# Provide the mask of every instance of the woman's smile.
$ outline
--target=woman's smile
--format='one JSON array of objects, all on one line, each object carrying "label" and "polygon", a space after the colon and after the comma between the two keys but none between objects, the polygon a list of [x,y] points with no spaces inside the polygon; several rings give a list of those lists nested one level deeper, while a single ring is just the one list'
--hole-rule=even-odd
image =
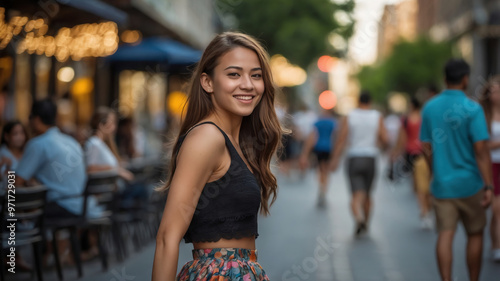
[{"label": "woman's smile", "polygon": [[235,98],[241,102],[245,104],[251,104],[253,99],[254,99],[255,96],[251,95],[234,95],[233,97]]}]

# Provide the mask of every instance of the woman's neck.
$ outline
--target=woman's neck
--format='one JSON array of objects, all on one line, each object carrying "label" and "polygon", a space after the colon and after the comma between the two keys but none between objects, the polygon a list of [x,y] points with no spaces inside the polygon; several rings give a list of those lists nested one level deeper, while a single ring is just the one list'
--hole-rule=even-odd
[{"label": "woman's neck", "polygon": [[95,132],[95,136],[102,140],[106,139],[105,138],[105,135],[102,131],[98,130]]},{"label": "woman's neck", "polygon": [[242,121],[243,117],[225,113],[216,112],[207,118],[210,120],[213,120],[227,135],[232,137],[236,143],[239,139],[239,135]]}]

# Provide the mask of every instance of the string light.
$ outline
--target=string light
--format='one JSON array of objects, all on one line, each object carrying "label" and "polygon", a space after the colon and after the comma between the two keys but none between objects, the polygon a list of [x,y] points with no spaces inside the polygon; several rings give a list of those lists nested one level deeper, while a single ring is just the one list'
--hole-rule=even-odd
[{"label": "string light", "polygon": [[70,57],[74,60],[79,60],[85,57],[101,57],[111,55],[117,50],[119,41],[117,25],[113,22],[108,22],[84,24],[78,25],[71,28],[66,27],[60,28],[55,36],[46,36],[49,27],[43,19],[29,20],[28,17],[13,16],[8,24],[5,20],[5,9],[0,7],[0,49],[4,49],[12,40],[13,36],[25,37],[18,41],[16,52],[20,54],[24,52],[31,54],[35,53],[39,55],[45,54],[48,57],[55,56],[57,60],[64,62]]},{"label": "string light", "polygon": [[142,34],[139,32],[141,31],[133,30],[126,30],[122,33],[121,38],[121,39],[123,42],[131,44],[136,43],[140,41],[142,37]]}]

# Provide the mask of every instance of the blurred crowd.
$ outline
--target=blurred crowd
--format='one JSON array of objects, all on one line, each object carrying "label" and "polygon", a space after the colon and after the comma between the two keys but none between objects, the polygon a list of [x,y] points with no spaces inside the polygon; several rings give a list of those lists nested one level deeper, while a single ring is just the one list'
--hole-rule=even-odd
[{"label": "blurred crowd", "polygon": [[[15,120],[7,122],[2,128],[0,152],[0,168],[2,204],[5,208],[8,175],[15,174],[15,189],[25,186],[44,186],[47,190],[47,203],[44,209],[45,224],[50,231],[50,224],[66,219],[77,221],[83,216],[89,219],[97,219],[110,216],[106,212],[106,207],[100,205],[98,196],[84,196],[91,175],[100,174],[117,175],[115,202],[119,202],[118,209],[130,213],[147,205],[152,194],[154,185],[150,182],[158,179],[137,178],[145,168],[156,168],[163,163],[158,151],[155,157],[145,157],[144,152],[147,141],[143,132],[137,127],[132,118],[119,118],[118,114],[110,108],[102,107],[96,109],[90,122],[88,134],[69,135],[64,133],[56,126],[57,114],[57,106],[51,99],[45,99],[33,102],[29,120],[29,129],[20,122]],[[97,232],[84,229],[80,232],[82,253],[79,258],[84,261],[98,256]],[[75,263],[74,255],[70,255],[68,236],[63,233],[61,237],[52,237],[58,241],[56,248],[59,253],[62,264]],[[44,263],[48,266],[51,262],[52,244],[48,242],[45,248]],[[22,270],[31,270],[32,266],[24,261],[22,255],[18,253],[17,266]],[[49,230],[47,242],[51,240]],[[59,227],[63,228],[64,223]]]}]

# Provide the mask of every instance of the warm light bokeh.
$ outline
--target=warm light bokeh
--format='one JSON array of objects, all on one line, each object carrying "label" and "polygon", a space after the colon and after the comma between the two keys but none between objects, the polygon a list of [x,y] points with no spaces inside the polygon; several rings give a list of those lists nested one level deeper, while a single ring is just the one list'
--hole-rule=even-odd
[{"label": "warm light bokeh", "polygon": [[121,35],[121,40],[126,43],[132,44],[137,43],[142,39],[142,35],[140,31],[136,30],[125,30]]},{"label": "warm light bokeh", "polygon": [[320,106],[324,109],[329,110],[335,107],[337,103],[337,98],[335,94],[331,91],[327,90],[323,92],[322,92],[319,97],[319,102]]},{"label": "warm light bokeh", "polygon": [[331,57],[326,55],[319,57],[317,65],[319,69],[323,72],[330,72],[336,64],[337,60],[337,58]]},{"label": "warm light bokeh", "polygon": [[30,54],[44,55],[48,57],[55,56],[58,61],[64,62],[70,58],[77,61],[85,57],[99,57],[111,55],[117,50],[119,41],[118,34],[118,28],[115,22],[109,22],[93,23],[77,25],[71,28],[65,27],[60,28],[55,36],[47,36],[46,34],[49,29],[48,24],[42,19],[30,20],[26,17],[14,16],[9,22],[5,22],[5,9],[0,7],[0,49],[4,49],[11,41],[14,36],[21,37],[16,51],[19,54],[26,52]]},{"label": "warm light bokeh", "polygon": [[307,77],[307,73],[303,69],[298,66],[289,63],[287,59],[281,55],[274,55],[270,61],[270,65],[274,80],[279,87],[290,87],[297,86],[302,84],[306,81]]},{"label": "warm light bokeh", "polygon": [[58,71],[57,76],[58,80],[62,81],[63,82],[68,82],[72,81],[75,75],[74,69],[70,67],[63,67]]},{"label": "warm light bokeh", "polygon": [[186,105],[187,100],[187,96],[185,93],[178,91],[174,91],[169,94],[167,100],[167,104],[169,112],[177,116],[181,116],[185,105]]}]

